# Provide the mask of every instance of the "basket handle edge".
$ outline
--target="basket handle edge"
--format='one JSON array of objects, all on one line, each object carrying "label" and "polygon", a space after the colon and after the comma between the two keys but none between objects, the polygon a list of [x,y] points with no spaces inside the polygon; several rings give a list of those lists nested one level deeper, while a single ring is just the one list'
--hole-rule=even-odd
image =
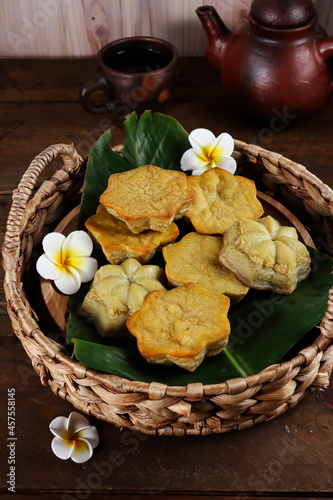
[{"label": "basket handle edge", "polygon": [[[2,250],[4,269],[7,270],[7,262],[6,255],[13,255],[19,250],[20,244],[20,238],[23,230],[22,223],[24,221],[25,211],[29,199],[35,186],[39,176],[46,166],[59,156],[63,156],[63,165],[62,170],[68,173],[75,173],[81,166],[83,159],[78,153],[73,144],[63,144],[62,143],[49,146],[45,149],[34,158],[20,180],[18,187],[13,191],[12,202],[7,219],[6,230]],[[56,178],[56,172],[52,178]],[[43,183],[39,189],[43,189]],[[44,181],[49,183],[51,181]]]}]

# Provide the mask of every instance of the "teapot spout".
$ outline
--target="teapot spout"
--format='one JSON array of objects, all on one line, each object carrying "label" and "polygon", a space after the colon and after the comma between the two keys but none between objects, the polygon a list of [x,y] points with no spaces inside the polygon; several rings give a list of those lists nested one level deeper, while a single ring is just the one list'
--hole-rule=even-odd
[{"label": "teapot spout", "polygon": [[231,37],[232,32],[226,27],[213,6],[201,6],[196,9],[196,12],[205,30],[208,37],[208,41],[206,51],[206,57],[211,67],[215,70],[219,71],[221,70],[225,49]]},{"label": "teapot spout", "polygon": [[[331,59],[333,55],[333,37],[325,37],[321,38],[316,39],[316,47],[319,55],[325,63],[330,64]],[[330,89],[332,93],[333,91],[333,76],[331,79],[331,84]]]}]

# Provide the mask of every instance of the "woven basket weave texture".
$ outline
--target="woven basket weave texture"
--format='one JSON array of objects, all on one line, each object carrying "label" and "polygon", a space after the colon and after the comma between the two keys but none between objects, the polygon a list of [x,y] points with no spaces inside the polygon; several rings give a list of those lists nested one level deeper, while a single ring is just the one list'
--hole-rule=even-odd
[{"label": "woven basket weave texture", "polygon": [[[70,357],[65,349],[41,331],[36,314],[32,308],[22,283],[24,273],[31,260],[34,246],[41,241],[45,225],[60,220],[63,215],[64,201],[82,188],[85,163],[72,145],[58,144],[47,148],[36,157],[26,171],[13,195],[2,252],[5,275],[4,285],[9,313],[15,333],[22,343],[43,385],[49,386],[54,393],[68,401],[79,410],[120,427],[127,427],[148,434],[175,435],[220,433],[235,429],[243,429],[274,418],[296,405],[310,390],[327,387],[333,364],[333,288],[328,291],[328,303],[326,312],[320,324],[320,334],[311,346],[305,348],[289,361],[271,366],[253,376],[229,380],[223,383],[208,385],[193,383],[186,386],[169,386],[155,382],[147,383],[129,380],[89,369]],[[257,167],[262,182],[268,190],[282,194],[287,201],[301,203],[314,227],[320,227],[332,242],[333,224],[333,191],[304,167],[276,153],[236,140],[234,153],[237,163],[248,162]],[[63,159],[63,166],[48,180],[43,182],[37,191],[35,186],[42,170],[60,155]],[[121,146],[114,149],[120,152]]]}]

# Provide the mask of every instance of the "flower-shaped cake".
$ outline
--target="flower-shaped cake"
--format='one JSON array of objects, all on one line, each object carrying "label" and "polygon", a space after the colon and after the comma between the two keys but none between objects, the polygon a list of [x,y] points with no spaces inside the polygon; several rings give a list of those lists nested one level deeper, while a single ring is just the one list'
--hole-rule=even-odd
[{"label": "flower-shaped cake", "polygon": [[173,222],[164,232],[156,231],[145,231],[138,234],[132,233],[125,223],[111,215],[103,205],[99,205],[96,214],[92,215],[85,223],[86,228],[93,239],[101,248],[107,259],[112,264],[119,264],[128,258],[134,258],[143,264],[148,263],[154,255],[157,249],[175,240],[179,233],[178,226]]},{"label": "flower-shaped cake", "polygon": [[180,219],[188,208],[194,197],[193,191],[188,187],[186,175],[182,172],[167,170],[151,165],[145,165],[132,170],[111,175],[108,181],[108,188],[101,194],[100,203],[105,206],[110,214],[125,222],[133,233],[139,233],[146,230],[166,231],[174,219]]},{"label": "flower-shaped cake", "polygon": [[310,272],[311,258],[305,245],[299,241],[296,229],[292,227],[281,226],[270,215],[257,221],[245,220],[237,222],[224,233],[223,244],[219,257],[221,263],[233,271],[247,287],[259,289],[266,289],[285,294],[291,294],[295,289],[298,282],[306,278]]},{"label": "flower-shaped cake", "polygon": [[257,220],[263,213],[263,208],[256,195],[256,188],[255,183],[251,180],[240,176],[236,176],[220,168],[212,168],[198,176],[192,176],[188,178],[188,184],[195,193],[195,197],[186,214],[190,220],[197,232],[205,234],[223,234],[234,222],[247,218]]},{"label": "flower-shaped cake", "polygon": [[190,282],[196,283],[212,291],[222,293],[228,296],[232,303],[239,302],[249,290],[242,282],[240,282],[236,275],[220,263],[218,258],[222,245],[222,237],[200,234],[192,232],[184,236],[179,242],[171,244],[163,248],[163,255],[166,262],[165,272],[170,284],[174,286],[178,286]]},{"label": "flower-shaped cake", "polygon": [[115,338],[122,335],[121,329],[123,328],[128,317],[140,308],[146,295],[153,290],[163,290],[165,289],[160,280],[164,277],[164,271],[156,265],[149,265],[143,266],[136,260],[131,258],[126,260],[120,265],[107,265],[100,268],[95,275],[93,282],[89,291],[85,297],[81,308],[81,312],[84,316],[93,321],[99,334],[104,337],[111,337]]},{"label": "flower-shaped cake", "polygon": [[230,331],[230,325],[227,316],[230,303],[229,298],[223,294],[212,292],[201,286],[193,283],[188,283],[171,290],[161,291],[154,291],[148,294],[143,303],[142,307],[127,320],[126,325],[131,333],[137,340],[137,345],[141,354],[148,362],[158,364],[174,364],[193,372],[201,363],[205,356],[212,356],[218,354],[227,344]]}]

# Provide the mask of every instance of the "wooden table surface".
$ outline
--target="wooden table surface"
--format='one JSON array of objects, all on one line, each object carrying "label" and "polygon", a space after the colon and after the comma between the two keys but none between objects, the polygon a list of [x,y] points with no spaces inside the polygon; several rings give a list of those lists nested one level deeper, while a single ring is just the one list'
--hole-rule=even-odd
[{"label": "wooden table surface", "polygon": [[[161,498],[234,498],[249,499],[259,496],[266,498],[330,498],[333,493],[333,412],[315,390],[295,407],[277,419],[246,430],[217,435],[182,437],[150,437],[90,419],[91,423],[97,426],[100,436],[100,444],[89,462],[79,465],[71,461],[61,461],[50,450],[52,435],[49,430],[50,421],[60,415],[68,416],[74,407],[41,385],[20,342],[15,338],[6,310],[5,296],[1,290],[0,314],[1,328],[0,338],[2,355],[0,417],[1,442],[0,489],[3,499],[12,498],[13,493],[8,490],[10,450],[7,446],[7,390],[15,389],[16,415],[15,484],[16,499],[68,499],[150,497]],[[0,158],[0,221],[2,239],[13,191],[32,159],[48,145],[62,142],[74,144],[82,155],[86,155],[91,146],[104,130],[111,128],[113,145],[121,143],[124,135],[121,117],[113,113],[100,116],[87,114],[80,106],[78,95],[81,85],[96,73],[96,60],[0,60],[1,153]],[[176,117],[188,132],[197,127],[210,128],[216,135],[225,130],[237,139],[256,143],[302,164],[333,188],[333,97],[322,112],[304,124],[286,128],[284,122],[294,120],[287,114],[270,128],[249,123],[231,109],[221,95],[219,76],[212,71],[203,58],[182,58],[175,94],[159,111]],[[42,178],[50,177],[50,172],[44,172]]]}]

